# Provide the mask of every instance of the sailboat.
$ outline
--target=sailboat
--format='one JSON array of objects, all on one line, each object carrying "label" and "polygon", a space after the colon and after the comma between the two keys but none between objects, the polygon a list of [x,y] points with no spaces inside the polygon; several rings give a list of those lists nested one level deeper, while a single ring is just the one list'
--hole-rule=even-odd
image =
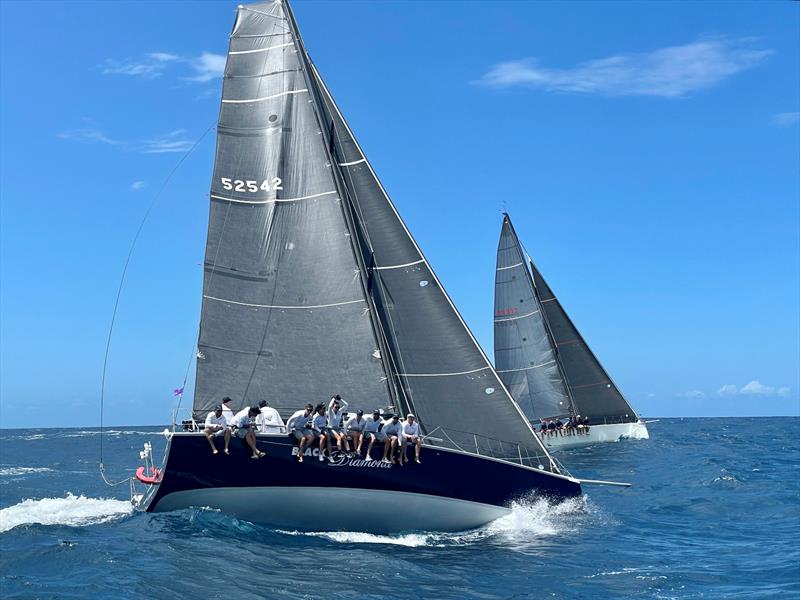
[{"label": "sailboat", "polygon": [[202,431],[166,430],[166,454],[159,469],[145,468],[146,492],[133,494],[136,506],[151,513],[195,506],[215,508],[240,518],[284,528],[390,532],[414,530],[455,531],[476,527],[508,514],[512,502],[533,495],[561,499],[581,495],[581,484],[551,457],[467,327],[388,196],[306,50],[288,1],[279,0],[239,6],[231,34],[224,77],[212,182],[192,417],[198,424],[227,395],[238,409],[265,399],[285,418],[307,402],[325,402],[336,392],[349,402],[348,411],[415,413],[425,441],[420,464],[399,465],[334,452],[320,460],[316,449],[303,451],[310,460],[296,461],[297,443],[287,432],[257,434],[256,445],[267,456],[255,461],[239,439],[231,442],[231,454],[212,454]]},{"label": "sailboat", "polygon": [[502,381],[531,423],[580,417],[588,419],[588,427],[571,428],[539,433],[541,441],[550,449],[564,449],[591,445],[600,442],[616,442],[623,438],[647,439],[649,435],[646,425],[620,391],[583,338],[533,262],[525,253],[508,214],[504,213],[498,249],[495,283],[494,333],[495,368]]}]

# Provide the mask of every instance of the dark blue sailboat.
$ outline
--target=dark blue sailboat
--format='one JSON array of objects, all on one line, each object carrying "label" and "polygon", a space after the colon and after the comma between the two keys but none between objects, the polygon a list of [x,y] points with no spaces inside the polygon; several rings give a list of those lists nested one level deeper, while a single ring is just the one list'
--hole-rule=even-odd
[{"label": "dark blue sailboat", "polygon": [[257,445],[267,456],[255,461],[235,439],[230,456],[211,453],[201,431],[168,431],[168,446],[158,479],[135,502],[147,511],[166,511],[191,506],[211,506],[243,518],[277,526],[308,529],[357,529],[373,531],[458,530],[478,526],[508,513],[511,502],[533,494],[562,498],[581,494],[581,485],[551,458],[468,329],[393,205],[308,55],[286,0],[239,6],[232,32],[225,72],[212,185],[193,413],[198,423],[226,395],[240,408],[267,399],[285,418],[305,402],[325,401],[336,391],[346,396],[350,410],[386,407],[402,415],[415,412],[425,438],[421,464],[395,465],[333,453],[329,460],[296,462],[297,444],[285,433],[258,434]]}]

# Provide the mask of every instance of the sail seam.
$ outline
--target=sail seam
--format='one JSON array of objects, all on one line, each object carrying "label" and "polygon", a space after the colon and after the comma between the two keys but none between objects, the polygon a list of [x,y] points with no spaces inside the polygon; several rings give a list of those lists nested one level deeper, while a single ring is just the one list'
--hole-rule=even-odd
[{"label": "sail seam", "polygon": [[524,264],[524,262],[520,262],[506,267],[499,267],[496,269],[497,271],[504,270],[508,269],[515,268]]},{"label": "sail seam", "polygon": [[490,369],[490,366],[480,368],[462,372],[442,373],[415,374],[403,373],[396,374],[403,377],[440,377],[451,376],[464,375],[474,373],[485,370]]},{"label": "sail seam", "polygon": [[281,93],[259,98],[239,100],[223,99],[221,103],[234,103],[232,104],[250,103],[264,101],[277,98],[288,95],[301,93],[308,92],[308,89],[302,89],[298,90],[289,90]]},{"label": "sail seam", "polygon": [[557,361],[551,360],[540,364],[522,368],[514,369],[501,370],[497,370],[498,373],[516,372],[528,370],[535,369],[553,364]]},{"label": "sail seam", "polygon": [[263,304],[247,303],[224,299],[206,295],[202,296],[206,299],[218,301],[237,305],[260,308],[285,309],[310,309],[325,308],[366,302],[362,299],[359,299],[335,303],[316,305],[267,305]]},{"label": "sail seam", "polygon": [[362,163],[366,162],[366,158],[363,158],[358,160],[350,162],[338,163],[340,167],[341,166],[351,166]]},{"label": "sail seam", "polygon": [[515,320],[531,316],[536,314],[539,313],[539,309],[530,313],[513,317],[499,319],[495,318],[495,322],[499,322]]},{"label": "sail seam", "polygon": [[412,266],[419,264],[424,263],[424,260],[419,260],[417,261],[395,265],[385,266],[373,267],[372,270],[387,270],[400,268]]},{"label": "sail seam", "polygon": [[232,55],[238,55],[258,53],[262,52],[266,52],[270,50],[294,45],[294,42],[290,42],[264,48],[247,50],[237,51],[232,51],[227,54]]},{"label": "sail seam", "polygon": [[209,197],[220,200],[246,204],[266,204],[271,203],[294,202],[315,198],[338,193],[334,190],[316,194],[294,198],[281,198],[262,200],[248,200],[231,198],[215,194],[211,194]]},{"label": "sail seam", "polygon": [[240,10],[244,10],[273,18],[279,20],[286,21],[285,17],[280,17],[272,14],[250,8],[246,6],[239,6]]}]

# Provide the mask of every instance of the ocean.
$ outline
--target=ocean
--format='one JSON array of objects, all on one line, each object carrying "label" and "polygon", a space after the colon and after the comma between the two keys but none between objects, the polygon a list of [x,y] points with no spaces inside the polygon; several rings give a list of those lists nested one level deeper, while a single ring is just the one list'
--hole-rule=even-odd
[{"label": "ocean", "polygon": [[[560,453],[559,458],[575,476],[632,482],[631,489],[585,486],[586,497],[554,506],[537,499],[515,506],[510,515],[481,529],[455,534],[421,532],[387,537],[359,532],[314,532],[282,531],[236,519],[206,508],[154,515],[131,512],[128,486],[107,487],[97,470],[99,441],[97,429],[0,430],[0,595],[4,598],[237,598],[343,598],[539,599],[551,598],[800,598],[800,418],[663,419],[650,425],[651,439],[602,445]],[[143,442],[151,441],[157,458],[165,446],[159,427],[109,429],[104,437],[106,470],[110,478],[124,478],[137,463]]]}]

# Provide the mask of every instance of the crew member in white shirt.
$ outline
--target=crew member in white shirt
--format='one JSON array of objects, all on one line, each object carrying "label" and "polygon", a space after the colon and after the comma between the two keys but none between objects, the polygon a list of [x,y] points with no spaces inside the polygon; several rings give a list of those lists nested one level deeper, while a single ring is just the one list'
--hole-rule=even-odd
[{"label": "crew member in white shirt", "polygon": [[222,404],[223,416],[225,417],[227,425],[230,426],[233,420],[235,415],[231,407],[232,403],[232,399],[229,397],[224,397],[222,400]]},{"label": "crew member in white shirt", "polygon": [[363,410],[358,409],[356,413],[356,416],[352,417],[346,422],[345,427],[348,436],[352,438],[355,453],[360,457],[364,428],[366,424],[366,420],[363,417]]},{"label": "crew member in white shirt", "polygon": [[319,461],[324,461],[323,447],[327,444],[328,456],[331,457],[332,450],[331,441],[331,431],[328,426],[328,419],[325,413],[325,406],[321,402],[316,408],[315,414],[312,421],[312,429],[315,435],[319,440]]},{"label": "crew member in white shirt", "polygon": [[229,454],[230,429],[227,426],[227,422],[223,414],[223,410],[222,405],[216,405],[213,411],[209,412],[206,418],[204,426],[204,433],[211,448],[214,455],[218,454],[213,438],[223,436],[224,438],[224,450],[226,454]]},{"label": "crew member in white shirt", "polygon": [[369,443],[366,454],[366,460],[372,460],[371,451],[376,440],[383,443],[386,439],[385,435],[381,430],[383,425],[383,421],[380,415],[380,411],[375,410],[372,416],[365,419],[364,431],[363,434],[362,439],[368,439]]},{"label": "crew member in white shirt", "polygon": [[259,403],[260,414],[256,418],[256,422],[259,432],[264,433],[281,433],[284,426],[284,423],[277,410],[269,406],[266,400],[261,400]]},{"label": "crew member in white shirt", "polygon": [[335,439],[339,450],[349,453],[350,451],[346,433],[342,429],[342,406],[348,406],[348,403],[342,399],[340,395],[337,394],[331,398],[328,407],[327,415],[328,424],[327,422],[328,431]]},{"label": "crew member in white shirt", "polygon": [[420,434],[419,424],[415,420],[415,414],[409,413],[402,425],[402,444],[400,454],[400,463],[403,464],[408,461],[406,454],[406,448],[409,443],[415,445],[415,462],[421,465],[420,454],[422,442],[422,438]]},{"label": "crew member in white shirt", "polygon": [[304,408],[293,413],[287,422],[286,426],[289,434],[294,436],[299,442],[297,457],[298,462],[303,463],[303,452],[306,445],[312,443],[314,438],[313,432],[310,426],[313,412],[313,404],[307,403]]},{"label": "crew member in white shirt", "polygon": [[388,420],[384,421],[382,431],[386,437],[384,445],[384,454],[383,461],[394,464],[396,449],[401,446],[402,434],[402,427],[399,421],[399,416],[395,414]]},{"label": "crew member in white shirt", "polygon": [[251,458],[258,459],[266,455],[257,448],[253,424],[253,420],[260,412],[258,407],[253,407],[245,408],[235,415],[232,424],[234,431],[233,435],[243,440],[249,446],[252,451]]}]

